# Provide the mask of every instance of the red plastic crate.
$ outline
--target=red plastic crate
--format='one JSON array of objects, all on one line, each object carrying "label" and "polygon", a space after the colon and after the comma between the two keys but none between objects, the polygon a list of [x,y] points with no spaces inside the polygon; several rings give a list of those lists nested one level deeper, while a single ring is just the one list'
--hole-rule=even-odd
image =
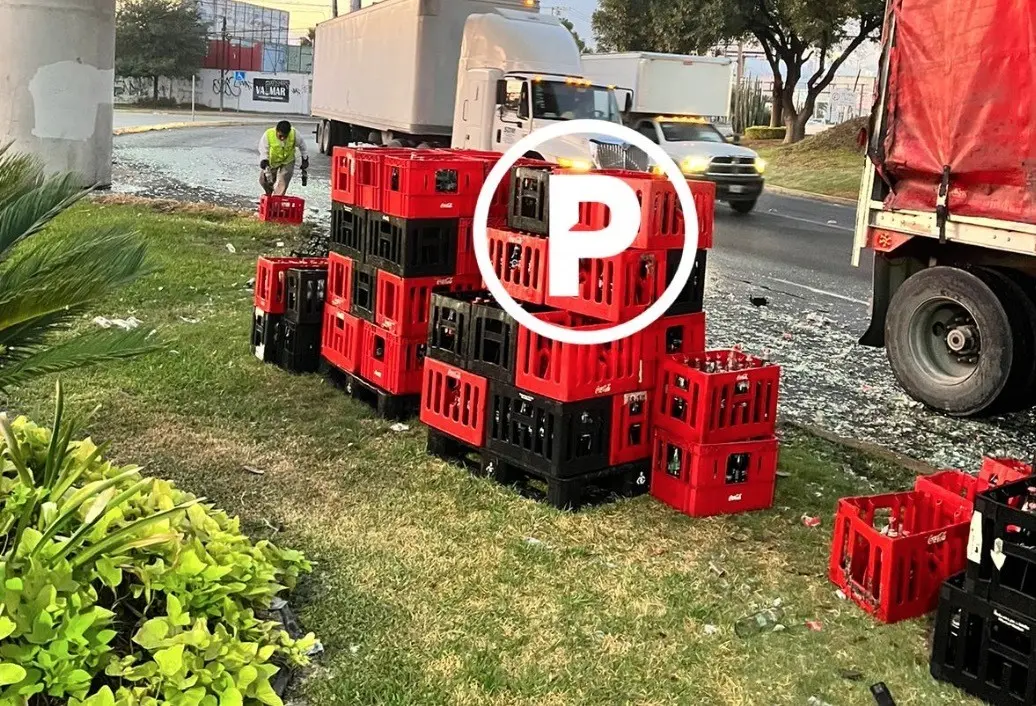
[{"label": "red plastic crate", "polygon": [[349,311],[352,303],[353,270],[354,262],[351,258],[332,251],[328,257],[327,303],[336,308]]},{"label": "red plastic crate", "polygon": [[329,261],[325,258],[283,258],[261,257],[258,258],[254,289],[254,305],[266,313],[275,314],[283,314],[286,309],[286,272],[291,269],[326,269]]},{"label": "red plastic crate", "polygon": [[[477,275],[480,279],[482,275],[475,252],[473,230],[473,219],[461,218],[459,222],[458,229],[456,274],[460,276],[469,275]],[[501,228],[505,226],[507,219],[491,216],[488,223],[488,228]]]},{"label": "red plastic crate", "polygon": [[575,297],[555,297],[548,294],[545,298],[545,303],[550,306],[611,322],[621,323],[631,320],[648,309],[659,297],[665,289],[665,253],[661,251],[628,250],[614,257],[581,260],[579,266],[579,295]]},{"label": "red plastic crate", "polygon": [[[684,244],[686,227],[682,209],[675,188],[666,176],[623,170],[601,170],[593,173],[621,178],[635,190],[642,207],[640,231],[631,248],[649,250],[664,249],[681,249]],[[714,241],[716,187],[712,182],[689,180],[688,185],[695,203],[699,223],[698,249],[710,249]],[[610,223],[610,211],[606,205],[593,202],[581,218],[582,222],[597,230],[607,227]]]},{"label": "red plastic crate", "polygon": [[360,206],[359,186],[356,173],[356,155],[359,149],[348,147],[335,147],[332,154],[331,167],[331,179],[332,201],[351,206]]},{"label": "red plastic crate", "polygon": [[[645,354],[650,348],[650,337],[643,332],[611,343],[594,345],[572,345],[546,338],[519,325],[515,386],[563,402],[570,402],[634,392],[653,386],[654,365],[645,362]],[[554,325],[582,330],[600,329],[610,326],[567,312],[554,311],[535,315]]]},{"label": "red plastic crate", "polygon": [[[663,360],[659,370],[654,422],[657,427],[671,432],[690,442],[711,444],[770,437],[775,434],[780,367],[735,350],[715,350],[695,355],[669,356]],[[743,369],[724,371],[728,361]],[[721,365],[720,372],[708,372],[710,365]]]},{"label": "red plastic crate", "polygon": [[760,510],[772,507],[775,490],[778,456],[777,438],[722,444],[698,444],[682,440],[678,436],[657,428],[653,431],[651,493],[655,498],[679,511],[694,517],[702,517]]},{"label": "red plastic crate", "polygon": [[614,466],[622,465],[651,458],[651,436],[649,391],[642,391],[616,395],[613,400],[609,463]]},{"label": "red plastic crate", "polygon": [[972,506],[966,499],[915,490],[876,496],[841,499],[838,503],[829,571],[831,581],[859,606],[883,622],[892,623],[921,616],[936,607],[941,582],[965,569]]},{"label": "red plastic crate", "polygon": [[977,495],[995,487],[1030,477],[1033,470],[1029,464],[1015,459],[996,459],[987,457],[983,461],[982,469],[977,477],[958,470],[948,470],[918,477],[915,484],[915,489],[937,494],[942,493],[952,498],[964,499],[973,504]]},{"label": "red plastic crate", "polygon": [[494,271],[506,291],[516,300],[538,305],[544,305],[547,287],[548,240],[543,238],[496,228],[488,228],[488,236],[490,260]]},{"label": "red plastic crate", "polygon": [[386,214],[403,218],[422,219],[471,218],[484,181],[485,174],[483,164],[452,151],[440,150],[433,151],[424,150],[405,155],[386,156],[383,162],[382,197],[382,211]]},{"label": "red plastic crate", "polygon": [[1030,477],[1033,473],[1033,467],[1026,462],[1015,459],[985,457],[979,475],[979,480],[985,485],[977,491],[982,493],[990,487],[996,487]]},{"label": "red plastic crate", "polygon": [[378,211],[382,211],[382,192],[384,181],[384,160],[392,156],[409,156],[417,150],[400,148],[362,148],[338,147],[333,150],[331,175],[332,187],[332,200],[348,205],[357,206]]},{"label": "red plastic crate", "polygon": [[397,336],[406,337],[427,336],[429,320],[431,296],[433,292],[454,292],[479,290],[482,283],[481,276],[461,276],[404,278],[379,269],[377,273],[375,303],[375,323]]},{"label": "red plastic crate", "polygon": [[364,322],[360,358],[360,375],[363,379],[385,391],[395,395],[420,394],[423,382],[423,369],[425,360],[426,336],[411,338],[402,338],[368,322]]},{"label": "red plastic crate", "polygon": [[321,349],[321,356],[337,369],[352,374],[358,373],[360,366],[360,348],[364,321],[331,305],[326,305],[322,330]]},{"label": "red plastic crate", "polygon": [[426,359],[425,364],[423,389],[421,395],[420,419],[424,424],[477,448],[481,448],[485,443],[488,387],[487,379],[433,359]]},{"label": "red plastic crate", "polygon": [[299,197],[267,195],[264,194],[260,199],[258,216],[261,221],[289,224],[302,224],[305,208],[305,200]]},{"label": "red plastic crate", "polygon": [[664,317],[653,324],[648,330],[653,339],[652,356],[651,360],[656,360],[660,362],[664,357],[672,355],[692,355],[704,353],[706,346],[706,316],[704,312],[690,314]]}]

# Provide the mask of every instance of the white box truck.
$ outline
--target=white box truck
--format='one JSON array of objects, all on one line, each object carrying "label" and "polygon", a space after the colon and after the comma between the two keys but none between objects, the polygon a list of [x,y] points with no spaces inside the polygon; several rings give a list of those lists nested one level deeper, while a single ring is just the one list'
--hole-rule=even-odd
[{"label": "white box truck", "polygon": [[726,58],[636,52],[632,53],[588,55],[582,58],[584,72],[591,81],[619,86],[619,93],[627,95],[624,119],[628,125],[661,146],[680,165],[687,177],[704,179],[714,182],[717,188],[717,200],[727,202],[737,213],[746,214],[753,210],[763,190],[765,164],[754,151],[729,141],[714,123],[728,120],[735,81],[733,60]]},{"label": "white box truck", "polygon": [[[579,50],[571,34],[554,16],[538,14],[538,0],[387,0],[318,25],[316,34],[312,114],[318,118],[317,139],[321,152],[330,153],[334,146],[358,142],[403,146],[446,146],[503,151],[537,128],[558,120],[594,118],[620,123],[621,116],[614,89],[584,80]],[[631,165],[630,148],[608,138],[573,137],[552,141],[533,154],[573,168],[610,168]]]}]

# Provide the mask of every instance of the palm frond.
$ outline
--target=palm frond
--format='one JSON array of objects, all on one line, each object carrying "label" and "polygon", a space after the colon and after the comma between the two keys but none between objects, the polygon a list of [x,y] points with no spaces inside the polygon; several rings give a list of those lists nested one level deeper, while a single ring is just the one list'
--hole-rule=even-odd
[{"label": "palm frond", "polygon": [[40,376],[100,363],[125,359],[158,350],[162,347],[160,343],[149,340],[150,332],[141,330],[127,331],[104,330],[81,335],[52,347],[40,349],[37,353],[12,364],[0,365],[0,389],[6,389]]},{"label": "palm frond", "polygon": [[8,174],[11,185],[11,193],[7,199],[0,201],[0,263],[5,259],[9,250],[18,243],[38,232],[58,215],[88,193],[81,178],[73,173],[48,178],[25,189],[17,189],[18,170],[26,168],[16,162],[14,165],[0,164],[0,171],[15,171],[14,179]]},{"label": "palm frond", "polygon": [[[3,282],[5,290],[13,290],[46,276],[55,270],[60,270],[79,265],[90,266],[94,260],[108,260],[112,253],[141,248],[141,240],[138,234],[115,227],[80,230],[62,238],[48,238],[39,243],[29,242],[13,250],[11,255],[0,267],[0,278]],[[141,271],[140,276],[148,274],[154,270],[149,268]],[[0,292],[0,297],[10,295],[9,291],[5,294]],[[4,300],[0,298],[0,307],[4,306]]]},{"label": "palm frond", "polygon": [[28,154],[14,153],[11,149],[13,143],[0,144],[0,203],[4,203],[32,188],[43,180],[43,171],[42,164],[36,159]]},{"label": "palm frond", "polygon": [[[0,271],[0,334],[12,327],[75,308],[96,300],[112,291],[137,279],[148,272],[145,247],[137,240],[128,236],[122,238],[112,237],[96,242],[93,250],[81,251],[75,260],[59,255],[51,263],[46,263],[47,252],[43,252],[40,258],[29,256],[27,267],[19,267],[14,277],[8,278]],[[8,345],[18,342],[8,340]],[[29,275],[33,267],[37,271]]]}]

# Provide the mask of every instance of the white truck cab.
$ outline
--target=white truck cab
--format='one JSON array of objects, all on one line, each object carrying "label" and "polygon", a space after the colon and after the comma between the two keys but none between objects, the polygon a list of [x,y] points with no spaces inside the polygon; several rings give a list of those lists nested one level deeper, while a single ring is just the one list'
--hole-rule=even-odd
[{"label": "white truck cab", "polygon": [[764,188],[765,162],[752,150],[730,142],[715,125],[703,118],[673,116],[635,117],[630,126],[657,144],[679,165],[684,174],[691,178],[703,178],[716,184],[718,201],[726,202],[738,213],[752,212]]},{"label": "white truck cab", "polygon": [[[583,77],[580,53],[569,31],[551,16],[499,9],[495,12],[470,16],[466,22],[459,66],[452,146],[456,148],[505,152],[522,138],[547,125],[575,119],[594,119],[620,124],[622,120],[614,86],[596,85]],[[528,155],[545,159],[573,169],[634,167],[634,153],[627,145],[608,137],[583,135],[550,140]]]}]

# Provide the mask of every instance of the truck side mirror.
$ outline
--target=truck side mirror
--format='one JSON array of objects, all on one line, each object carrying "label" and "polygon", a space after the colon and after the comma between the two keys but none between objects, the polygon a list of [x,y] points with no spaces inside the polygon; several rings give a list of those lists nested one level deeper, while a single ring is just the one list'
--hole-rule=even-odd
[{"label": "truck side mirror", "polygon": [[736,145],[740,144],[742,139],[741,135],[737,134],[733,134],[731,138],[732,143]]},{"label": "truck side mirror", "polygon": [[496,103],[499,107],[505,105],[507,101],[507,82],[504,78],[497,81],[496,88]]},{"label": "truck side mirror", "polygon": [[633,100],[634,96],[632,91],[626,94],[624,109],[624,113],[631,113],[633,109]]}]

